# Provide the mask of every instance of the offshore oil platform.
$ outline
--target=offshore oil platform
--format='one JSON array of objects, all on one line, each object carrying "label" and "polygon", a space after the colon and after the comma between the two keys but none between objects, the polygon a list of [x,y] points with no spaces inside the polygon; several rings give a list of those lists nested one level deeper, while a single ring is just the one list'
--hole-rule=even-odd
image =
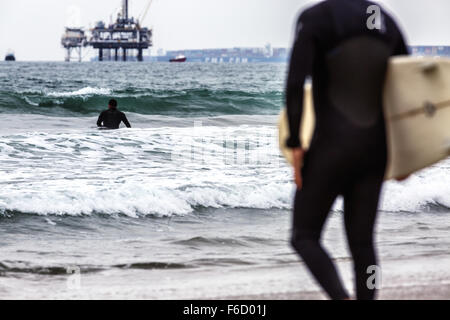
[{"label": "offshore oil platform", "polygon": [[67,52],[64,60],[68,62],[72,60],[72,51],[75,51],[78,55],[78,61],[81,62],[82,58],[82,47],[85,47],[87,44],[87,39],[84,30],[81,28],[72,28],[66,27],[65,33],[62,38],[61,41],[62,46],[66,49]]},{"label": "offshore oil platform", "polygon": [[141,27],[139,21],[143,21],[153,1],[149,1],[143,13],[136,21],[133,17],[129,17],[128,4],[128,0],[122,0],[122,9],[115,22],[107,25],[102,21],[97,22],[95,27],[90,30],[91,34],[88,38],[82,28],[66,28],[66,31],[62,38],[62,45],[67,51],[66,61],[71,61],[71,53],[74,49],[78,54],[78,61],[82,61],[82,47],[90,46],[98,50],[98,61],[118,61],[119,59],[123,61],[132,60],[143,61],[143,50],[147,49],[152,46],[152,30],[145,27]]}]

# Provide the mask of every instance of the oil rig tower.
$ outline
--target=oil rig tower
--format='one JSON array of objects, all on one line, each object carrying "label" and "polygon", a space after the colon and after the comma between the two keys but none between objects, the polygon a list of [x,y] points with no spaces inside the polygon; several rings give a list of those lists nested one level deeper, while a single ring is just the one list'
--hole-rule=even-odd
[{"label": "oil rig tower", "polygon": [[70,28],[66,27],[64,35],[62,36],[61,43],[63,47],[67,50],[65,61],[69,62],[73,58],[71,57],[72,51],[76,52],[78,56],[78,61],[81,62],[82,58],[82,47],[87,46],[87,37],[86,37],[83,29],[79,28]]},{"label": "oil rig tower", "polygon": [[[92,46],[94,49],[98,49],[98,61],[111,60],[117,61],[120,59],[127,62],[127,57],[133,60],[143,61],[143,50],[152,46],[152,30],[144,27],[140,26],[139,21],[129,17],[128,10],[128,0],[123,0],[122,7],[122,12],[118,14],[116,21],[108,26],[102,21],[98,22],[95,27],[91,31],[92,34],[86,45]],[[137,56],[129,55],[129,51],[137,52]]]}]

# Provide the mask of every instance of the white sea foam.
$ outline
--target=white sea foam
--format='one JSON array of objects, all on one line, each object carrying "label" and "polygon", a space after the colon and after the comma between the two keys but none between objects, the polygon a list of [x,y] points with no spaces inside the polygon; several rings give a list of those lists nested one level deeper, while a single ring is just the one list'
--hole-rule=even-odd
[{"label": "white sea foam", "polygon": [[[236,127],[165,128],[120,130],[112,132],[74,130],[60,133],[31,132],[13,135],[3,134],[0,138],[0,153],[2,184],[0,191],[0,211],[16,211],[41,214],[68,215],[90,214],[97,212],[112,214],[122,213],[133,217],[148,214],[163,216],[189,214],[199,207],[218,208],[223,207],[269,209],[275,208],[290,209],[292,205],[293,187],[291,168],[281,162],[274,137],[275,128],[266,126],[240,126]],[[417,212],[432,204],[450,207],[449,161],[445,161],[414,175],[405,182],[388,182],[385,186],[380,207],[384,211],[397,211]],[[223,147],[228,145],[222,141],[236,141],[247,146],[247,161],[238,161],[235,154]],[[342,200],[335,203],[334,209],[342,209]],[[256,146],[255,141],[266,136]],[[203,137],[203,142],[195,138],[199,136]],[[178,153],[175,157],[172,153],[173,149]],[[202,151],[193,154],[193,149]]]},{"label": "white sea foam", "polygon": [[450,160],[446,160],[413,175],[407,180],[403,182],[390,181],[385,185],[385,189],[382,196],[381,207],[387,211],[402,211],[413,212],[422,211],[426,205],[434,204],[444,206],[450,209],[450,173],[449,168]]},{"label": "white sea foam", "polygon": [[48,93],[48,96],[57,97],[68,97],[76,96],[97,95],[110,95],[112,91],[111,90],[111,89],[106,88],[102,88],[84,87],[84,88],[77,90],[69,92],[52,92]]},{"label": "white sea foam", "polygon": [[[234,186],[221,190],[217,189],[196,187],[188,190],[175,190],[159,187],[152,187],[150,180],[147,184],[141,185],[132,182],[107,189],[84,185],[74,186],[65,185],[64,190],[48,190],[48,185],[42,186],[42,190],[34,192],[17,190],[8,192],[7,198],[2,191],[0,206],[2,211],[7,210],[48,215],[87,215],[97,212],[108,214],[123,214],[133,217],[145,215],[168,216],[173,214],[182,215],[193,212],[195,208],[200,206],[216,208],[229,207],[234,208],[238,207],[267,209],[272,208],[285,207],[290,195],[290,186],[241,186]],[[278,197],[273,194],[273,190],[278,190]]]},{"label": "white sea foam", "polygon": [[[68,215],[90,214],[97,212],[112,214],[120,213],[132,216],[151,214],[159,215],[184,214],[192,212],[198,207],[238,207],[267,209],[274,208],[289,208],[292,186],[288,179],[281,178],[288,168],[276,166],[278,171],[271,165],[279,163],[278,150],[274,150],[261,159],[267,162],[240,164],[235,162],[224,150],[221,139],[232,140],[238,137],[251,141],[274,129],[265,127],[253,128],[243,126],[231,128],[208,127],[192,129],[186,128],[135,129],[110,132],[93,130],[89,132],[75,131],[60,133],[29,132],[15,135],[3,135],[0,144],[0,159],[4,164],[3,169],[5,185],[0,191],[0,210],[16,211],[43,214]],[[201,152],[199,157],[192,161],[190,152],[192,145]],[[261,154],[267,150],[267,145],[262,145],[249,153]],[[204,138],[204,142],[198,141],[191,136],[200,133]],[[178,157],[171,157],[171,150],[177,150]],[[267,179],[271,175],[274,179]]]}]

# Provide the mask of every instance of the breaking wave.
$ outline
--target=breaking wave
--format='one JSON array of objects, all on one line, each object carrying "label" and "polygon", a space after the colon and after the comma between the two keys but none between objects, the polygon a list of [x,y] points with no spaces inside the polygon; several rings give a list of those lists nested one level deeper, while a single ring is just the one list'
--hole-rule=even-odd
[{"label": "breaking wave", "polygon": [[159,90],[131,88],[122,90],[115,90],[99,87],[86,87],[70,91],[51,91],[47,92],[35,91],[20,91],[16,92],[0,91],[0,113],[16,113],[39,114],[53,116],[79,116],[96,115],[106,108],[109,99],[114,98],[118,100],[119,108],[123,111],[149,115],[194,116],[208,116],[238,114],[276,114],[282,105],[282,93],[278,91],[257,92],[233,90],[198,89],[174,90]]}]

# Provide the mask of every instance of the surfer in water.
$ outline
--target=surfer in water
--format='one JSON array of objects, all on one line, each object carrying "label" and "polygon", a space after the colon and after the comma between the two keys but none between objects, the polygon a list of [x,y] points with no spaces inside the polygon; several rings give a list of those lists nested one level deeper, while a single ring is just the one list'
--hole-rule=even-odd
[{"label": "surfer in water", "polygon": [[[387,149],[382,106],[382,90],[389,56],[408,54],[403,37],[394,20],[376,4],[363,0],[326,0],[304,11],[299,17],[289,69],[286,91],[286,99],[290,131],[287,146],[293,149],[294,159],[294,176],[297,187],[294,203],[293,216],[292,245],[317,281],[332,299],[351,299],[331,259],[320,243],[322,230],[332,205],[339,195],[343,196],[345,229],[354,264],[356,299],[375,299],[377,286],[370,285],[369,277],[373,277],[373,267],[378,270],[374,241],[374,230],[380,193],[387,163]],[[303,88],[305,79],[312,79],[316,125],[309,151],[302,150],[299,134],[303,105]],[[375,7],[380,15],[374,17],[367,13]]]},{"label": "surfer in water", "polygon": [[132,128],[125,114],[117,109],[117,102],[115,99],[111,99],[108,104],[108,109],[100,113],[97,123],[97,126],[103,128],[114,129],[118,129],[122,121],[127,127]]}]

